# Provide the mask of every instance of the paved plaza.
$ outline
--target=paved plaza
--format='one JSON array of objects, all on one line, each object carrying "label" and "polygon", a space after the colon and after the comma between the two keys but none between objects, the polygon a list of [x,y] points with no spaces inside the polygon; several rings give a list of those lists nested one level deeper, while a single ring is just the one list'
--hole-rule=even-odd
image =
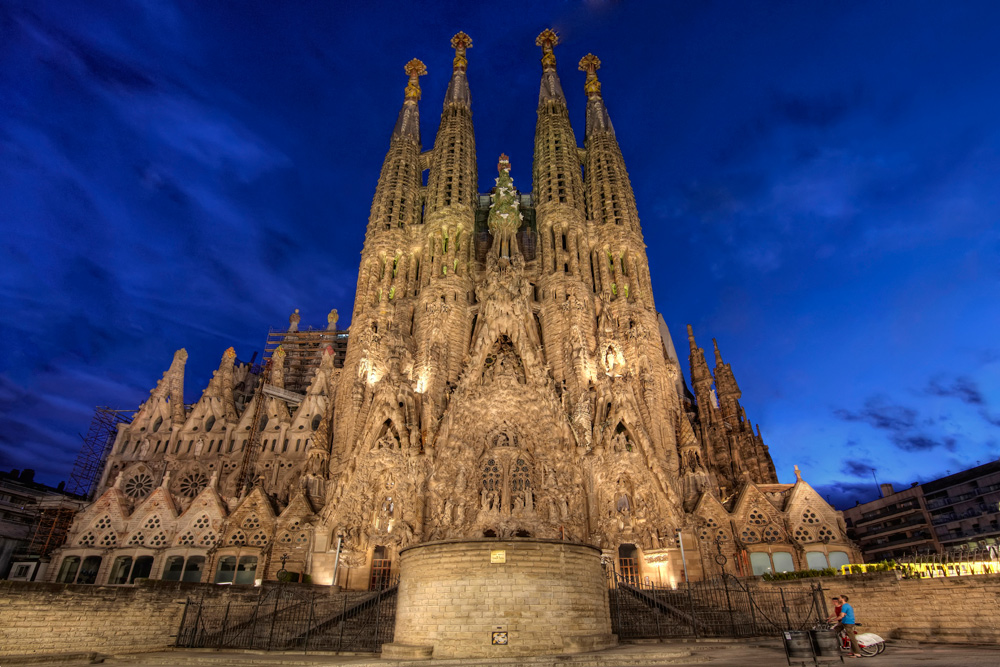
[{"label": "paved plaza", "polygon": [[[206,667],[234,665],[260,667],[317,667],[325,665],[359,667],[461,667],[477,665],[496,667],[570,667],[645,667],[699,665],[714,667],[775,667],[787,664],[780,640],[748,640],[750,641],[679,642],[625,645],[605,651],[580,654],[498,659],[407,661],[380,660],[367,655],[350,656],[322,654],[225,652],[197,650],[182,650],[133,655],[107,656],[103,664],[109,667]],[[845,658],[846,665],[862,659],[858,664],[880,667],[994,667],[1000,664],[1000,645],[965,646],[903,643],[891,643],[883,654],[868,658],[855,659]],[[93,663],[83,660],[58,662],[66,667],[76,667]],[[10,662],[3,660],[3,667],[56,663]],[[823,660],[819,665],[839,665],[839,660]]]}]

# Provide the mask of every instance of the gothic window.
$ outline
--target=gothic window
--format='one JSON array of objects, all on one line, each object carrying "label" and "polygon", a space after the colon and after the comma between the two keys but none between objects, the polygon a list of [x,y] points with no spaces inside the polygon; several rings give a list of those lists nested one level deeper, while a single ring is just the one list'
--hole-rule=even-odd
[{"label": "gothic window", "polygon": [[178,541],[178,546],[194,546],[196,542],[195,534],[190,530],[179,537]]},{"label": "gothic window", "polygon": [[167,545],[167,539],[165,534],[161,531],[151,537],[148,542],[149,546],[156,547],[162,547]]},{"label": "gothic window", "polygon": [[631,502],[627,494],[622,494],[616,502],[616,510],[623,513],[630,512],[632,507]]},{"label": "gothic window", "polygon": [[782,536],[780,532],[775,527],[767,526],[763,531],[763,539],[767,542],[776,542],[782,540]]},{"label": "gothic window", "polygon": [[320,424],[321,420],[321,419],[320,415],[316,415],[313,419],[311,423],[311,430],[315,431],[316,430],[317,430]]},{"label": "gothic window", "polygon": [[819,523],[819,520],[815,512],[810,509],[806,509],[803,513],[803,521],[807,523],[812,524]]},{"label": "gothic window", "polygon": [[154,530],[160,527],[161,521],[158,515],[148,517],[144,525],[144,529]]},{"label": "gothic window", "polygon": [[242,522],[242,527],[247,530],[254,530],[260,526],[260,521],[259,517],[255,514],[251,514]]},{"label": "gothic window", "polygon": [[818,530],[818,538],[821,540],[831,540],[835,538],[835,535],[831,528],[827,526],[821,526]]},{"label": "gothic window", "polygon": [[138,546],[143,544],[144,538],[144,534],[140,531],[133,534],[129,539],[126,546]]},{"label": "gothic window", "polygon": [[100,541],[100,545],[104,547],[111,547],[117,545],[117,535],[112,531],[105,534]]},{"label": "gothic window", "polygon": [[763,525],[767,524],[769,520],[768,520],[767,516],[755,508],[750,514],[748,518],[748,523],[755,525]]},{"label": "gothic window", "polygon": [[741,535],[741,539],[744,543],[749,544],[760,542],[760,537],[756,531],[751,528],[747,527],[742,531]]},{"label": "gothic window", "polygon": [[153,490],[153,479],[148,473],[142,472],[131,476],[124,484],[124,493],[129,497],[136,500],[146,497]]},{"label": "gothic window", "polygon": [[163,422],[163,420],[162,416],[159,416],[154,423],[152,427],[152,432],[157,432]]},{"label": "gothic window", "polygon": [[111,520],[109,516],[105,515],[95,524],[95,528],[99,531],[105,530],[111,526]]},{"label": "gothic window", "polygon": [[81,546],[91,546],[94,544],[96,537],[93,532],[88,532],[80,537],[78,544]]},{"label": "gothic window", "polygon": [[237,530],[230,536],[228,541],[229,545],[234,546],[243,546],[246,542],[246,538],[245,533],[241,530]]},{"label": "gothic window", "polygon": [[812,535],[807,527],[801,526],[795,530],[794,534],[796,541],[807,542],[813,541]]},{"label": "gothic window", "polygon": [[268,538],[266,534],[263,530],[259,530],[250,537],[248,542],[249,546],[264,546],[268,543]]},{"label": "gothic window", "polygon": [[282,544],[291,544],[293,540],[292,535],[287,531],[282,533],[278,539],[278,542]]},{"label": "gothic window", "polygon": [[216,536],[214,531],[209,531],[201,536],[199,541],[200,545],[208,547],[214,545],[216,541]]},{"label": "gothic window", "polygon": [[709,517],[703,525],[699,535],[700,539],[710,541],[714,541],[718,539],[721,541],[726,541],[728,537],[725,532],[720,526],[716,519]]},{"label": "gothic window", "polygon": [[205,424],[205,431],[211,431],[216,421],[216,419],[214,415],[208,417]]}]

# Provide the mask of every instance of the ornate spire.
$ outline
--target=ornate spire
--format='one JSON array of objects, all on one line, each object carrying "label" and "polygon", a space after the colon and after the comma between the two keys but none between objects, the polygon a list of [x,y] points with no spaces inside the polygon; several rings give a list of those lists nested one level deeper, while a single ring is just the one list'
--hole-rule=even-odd
[{"label": "ornate spire", "polygon": [[458,32],[450,42],[456,53],[453,63],[453,74],[449,84],[444,103],[445,109],[450,105],[463,105],[467,107],[471,106],[471,97],[466,76],[467,62],[466,50],[472,47],[472,40],[465,32]]},{"label": "ornate spire", "polygon": [[474,45],[471,39],[466,33],[459,31],[451,40],[451,45],[456,51],[456,55],[453,61],[453,72],[466,72],[468,62],[466,56],[466,50]]},{"label": "ornate spire", "polygon": [[536,39],[536,45],[542,47],[543,54],[541,60],[543,71],[539,99],[539,106],[548,101],[556,101],[566,105],[565,97],[556,70],[556,62],[553,47],[559,43],[558,35],[552,29],[546,29]]},{"label": "ornate spire", "polygon": [[421,96],[421,90],[419,84],[419,78],[428,72],[423,62],[417,59],[413,59],[404,66],[404,71],[409,77],[404,93],[404,103],[399,115],[392,135],[393,139],[404,137],[420,143],[418,102]]},{"label": "ornate spire", "polygon": [[553,51],[553,47],[559,44],[559,39],[557,34],[551,29],[546,29],[536,37],[536,45],[542,48],[543,54],[541,60],[543,68],[543,72],[556,72],[556,59]]},{"label": "ornate spire", "polygon": [[613,135],[614,131],[610,118],[601,95],[601,85],[596,73],[601,64],[600,60],[597,56],[588,53],[579,63],[579,69],[587,73],[584,89],[588,97],[586,117],[586,132],[588,136],[597,131],[607,131]]},{"label": "ornate spire", "polygon": [[404,66],[404,72],[408,75],[409,79],[405,91],[405,103],[410,104],[414,104],[421,99],[421,90],[419,84],[419,77],[427,74],[427,69],[423,62],[418,59],[414,58]]},{"label": "ornate spire", "polygon": [[510,174],[510,164],[509,159],[505,154],[501,154],[498,163],[498,175],[494,192],[491,196],[492,200],[488,218],[488,228],[494,239],[493,247],[500,258],[509,258],[519,251],[515,237],[517,231],[521,224],[523,217],[519,210],[519,201]]},{"label": "ornate spire", "polygon": [[717,342],[714,337],[712,340],[713,343],[716,366],[721,366],[724,364]]}]

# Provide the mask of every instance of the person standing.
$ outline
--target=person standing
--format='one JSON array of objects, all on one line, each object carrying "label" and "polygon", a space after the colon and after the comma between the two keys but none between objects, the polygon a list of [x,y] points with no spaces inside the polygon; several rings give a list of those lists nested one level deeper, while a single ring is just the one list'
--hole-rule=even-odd
[{"label": "person standing", "polygon": [[839,626],[843,628],[851,644],[851,652],[850,657],[854,657],[858,658],[862,657],[855,633],[855,625],[856,621],[853,606],[849,604],[849,597],[841,594],[840,599],[842,603],[840,609],[838,616]]},{"label": "person standing", "polygon": [[831,602],[832,602],[834,606],[832,614],[825,619],[827,622],[834,623],[840,623],[838,621],[841,611],[841,602],[840,598],[835,596],[831,598]]}]

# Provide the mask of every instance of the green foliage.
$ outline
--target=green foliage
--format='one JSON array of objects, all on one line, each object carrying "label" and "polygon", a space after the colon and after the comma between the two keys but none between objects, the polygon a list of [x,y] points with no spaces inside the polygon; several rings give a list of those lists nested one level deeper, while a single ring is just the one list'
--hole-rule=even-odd
[{"label": "green foliage", "polygon": [[832,568],[825,568],[821,569],[812,569],[778,573],[766,573],[761,577],[765,581],[776,581],[791,580],[816,577],[834,576],[837,572]]}]

